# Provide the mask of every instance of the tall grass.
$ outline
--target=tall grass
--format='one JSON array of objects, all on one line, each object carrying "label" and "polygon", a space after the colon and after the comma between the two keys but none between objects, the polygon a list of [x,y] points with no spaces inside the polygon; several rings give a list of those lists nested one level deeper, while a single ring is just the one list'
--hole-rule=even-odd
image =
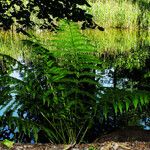
[{"label": "tall grass", "polygon": [[92,39],[93,42],[96,43],[97,47],[97,50],[100,56],[103,56],[107,63],[107,59],[110,59],[111,61],[115,59],[114,64],[114,66],[118,65],[121,66],[125,66],[125,68],[133,68],[131,67],[139,68],[143,66],[145,62],[145,61],[149,56],[149,52],[148,48],[145,48],[145,45],[150,45],[150,36],[149,32],[143,32],[143,30],[141,34],[138,32],[130,30],[131,31],[125,30],[117,30],[115,29],[111,30],[107,30],[104,32],[99,32],[96,30],[90,30],[84,31],[85,34]]},{"label": "tall grass", "polygon": [[[11,31],[13,30],[5,31],[1,30],[0,33],[0,53],[3,54],[8,55],[16,59],[20,59],[20,57],[26,57],[24,58],[28,59],[30,54],[29,50],[30,50],[33,48],[23,44],[22,41],[23,40],[27,39],[27,37],[21,33],[16,33],[16,31],[15,30]],[[31,34],[33,34],[39,38],[40,38],[41,43],[46,44],[47,44],[48,47],[49,42],[46,42],[50,40],[51,36],[52,33],[50,31],[42,30],[29,30],[31,31],[27,31]]]},{"label": "tall grass", "polygon": [[[83,31],[85,35],[89,37],[93,42],[94,43],[98,46],[97,51],[98,49],[98,53],[102,54],[106,52],[105,51],[107,51],[107,53],[114,55],[115,54],[124,52],[128,53],[134,46],[135,48],[138,43],[138,40],[142,38],[142,42],[143,41],[149,44],[150,44],[150,33],[148,32],[142,32],[142,36],[141,34],[140,37],[137,37],[137,34],[139,34],[135,31],[127,31],[125,30],[121,31],[113,29],[114,30],[107,30],[104,32],[99,32],[96,30],[87,30]],[[14,58],[18,59],[18,57],[22,56],[22,52],[24,52],[25,57],[28,58],[30,54],[31,47],[27,47],[27,46],[22,44],[21,40],[26,39],[26,38],[24,35],[20,34],[14,32],[12,36],[12,34],[10,31],[4,32],[1,31],[0,34],[0,53],[8,55]],[[40,41],[45,47],[51,47],[50,40],[55,33],[51,33],[48,31],[31,31]],[[53,51],[56,51],[54,50],[56,49],[52,48]]]},{"label": "tall grass", "polygon": [[21,34],[17,34],[16,32],[8,31],[0,31],[0,53],[3,54],[8,55],[16,59],[19,59],[20,56],[22,56],[22,52],[26,53],[27,56],[27,54],[28,48],[22,44],[21,39],[23,39],[26,37]]},{"label": "tall grass", "polygon": [[[96,1],[89,0],[92,7],[89,9],[88,7],[88,11],[94,16],[94,19],[97,23],[106,28],[111,28],[109,27],[116,28],[122,28],[135,29],[141,26],[145,28],[145,23],[147,27],[150,25],[150,13],[148,13],[148,10],[141,10],[140,5],[137,3],[133,3],[130,1],[118,1],[114,0],[104,1]],[[139,25],[139,19],[141,20],[142,24]],[[142,15],[140,14],[144,14],[144,16]]]},{"label": "tall grass", "polygon": [[129,53],[134,48],[135,50],[138,44],[139,40],[143,40],[142,41],[147,43],[150,44],[150,34],[147,32],[142,32],[142,34],[138,36],[138,32],[136,31],[121,30],[111,29],[112,30],[107,30],[104,32],[99,32],[96,30],[88,30],[84,31],[85,34],[94,42],[95,42],[98,48],[99,49],[97,49],[100,54],[104,54],[102,53],[106,52],[113,55],[115,54],[117,55],[119,53]]}]

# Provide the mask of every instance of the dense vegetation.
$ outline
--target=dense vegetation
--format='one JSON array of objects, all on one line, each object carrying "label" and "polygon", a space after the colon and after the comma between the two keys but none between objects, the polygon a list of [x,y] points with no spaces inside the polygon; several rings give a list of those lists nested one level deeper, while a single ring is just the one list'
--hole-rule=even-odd
[{"label": "dense vegetation", "polygon": [[138,29],[149,29],[150,25],[150,1],[148,0],[126,0],[128,1],[122,0],[108,0],[110,1],[102,0],[89,0],[89,4],[90,3],[92,7],[90,8],[91,9],[87,8],[87,11],[91,13],[94,17],[94,19],[97,23],[102,25],[103,27],[107,28],[114,27],[112,28],[131,29],[133,30]]},{"label": "dense vegetation", "polygon": [[43,0],[38,1],[30,0],[32,1],[22,0],[0,0],[0,26],[4,29],[8,29],[16,27],[20,29],[24,29],[33,27],[45,29],[54,30],[58,27],[57,23],[59,19],[65,19],[71,20],[76,22],[81,21],[83,29],[91,27],[94,28],[98,27],[101,31],[105,29],[99,26],[100,25],[106,28],[110,28],[111,27],[115,28],[134,29],[149,29],[150,23],[150,5],[148,0],[127,0],[129,1],[121,0],[123,1],[113,0],[108,1],[102,0],[103,1],[95,0],[88,0],[88,2],[85,0],[76,1],[66,0],[45,1]]},{"label": "dense vegetation", "polygon": [[[94,140],[93,139],[99,135],[97,135],[97,129],[101,134],[102,130],[107,130],[114,127],[124,126],[128,126],[128,118],[142,115],[147,116],[148,114],[149,96],[150,98],[149,92],[142,90],[129,90],[117,88],[118,83],[114,81],[114,87],[107,88],[100,85],[101,74],[97,73],[104,71],[103,62],[98,56],[99,56],[94,46],[90,44],[86,37],[81,34],[77,26],[71,23],[67,24],[63,22],[61,26],[61,31],[55,35],[53,37],[50,41],[50,46],[44,45],[35,37],[33,36],[28,40],[23,41],[32,47],[31,58],[32,56],[32,61],[28,62],[28,65],[20,62],[6,55],[1,54],[1,79],[0,81],[3,88],[1,90],[2,95],[1,104],[1,111],[4,107],[8,107],[1,118],[1,125],[4,127],[1,132],[3,138],[13,139],[17,142],[31,142],[31,140],[38,142],[70,143]],[[123,78],[118,76],[123,71],[117,63],[115,72],[119,74],[113,74],[118,78]],[[20,73],[21,78],[12,77],[14,70]],[[128,72],[130,68],[128,68],[124,71]],[[10,138],[10,134],[14,135]]]},{"label": "dense vegetation", "polygon": [[[0,115],[0,140],[9,139],[18,142],[36,142],[71,143],[90,142],[104,132],[115,128],[126,127],[130,125],[137,125],[137,121],[142,118],[149,118],[150,114],[149,107],[150,91],[150,65],[149,42],[141,40],[140,31],[136,37],[139,44],[135,46],[129,43],[130,47],[125,47],[126,51],[121,50],[124,40],[117,35],[114,39],[119,43],[117,47],[111,45],[111,39],[107,39],[107,46],[105,50],[103,46],[105,42],[104,39],[98,42],[98,38],[97,34],[91,35],[90,31],[86,33],[87,37],[84,32],[80,30],[78,23],[73,22],[82,21],[82,28],[90,27],[94,28],[97,26],[100,30],[104,30],[94,22],[92,16],[82,9],[82,5],[90,6],[91,2],[95,4],[99,2],[91,0],[88,4],[85,0],[80,1],[66,0],[48,2],[44,1],[20,1],[16,0],[8,1],[0,1],[0,22],[3,29],[17,28],[28,36],[18,43],[22,45],[22,55],[19,55],[20,58],[9,56],[12,55],[4,50],[15,48],[13,39],[16,39],[12,31],[11,35],[12,41],[3,36],[0,42],[2,43],[8,40],[4,47],[1,46],[0,61],[0,111],[4,112]],[[58,32],[48,33],[44,40],[34,34],[25,32],[23,29],[28,27],[47,28],[51,30],[56,29],[59,24],[59,28]],[[104,86],[102,81],[106,71],[108,72],[108,77],[112,78],[112,86]],[[148,10],[147,3],[142,0],[135,3],[141,5],[141,1],[145,6],[143,10]],[[122,21],[125,19],[120,18],[119,27],[123,27]],[[25,56],[25,49],[29,49],[28,56]],[[111,52],[110,47],[116,51]],[[93,38],[94,41],[88,40]],[[59,19],[66,19],[59,21]],[[16,50],[20,48],[19,45]]]},{"label": "dense vegetation", "polygon": [[25,0],[1,0],[0,3],[0,25],[4,30],[10,29],[14,25],[19,29],[17,30],[22,29],[37,27],[37,28],[55,30],[57,27],[57,21],[60,19],[66,19],[71,20],[76,22],[81,21],[83,22],[82,28],[93,27],[93,28],[97,27],[101,30],[105,30],[104,29],[96,24],[92,19],[93,15],[89,14],[78,6],[82,5],[80,6],[85,5],[89,7],[91,7],[90,6],[86,0],[75,1],[73,0],[58,0],[52,1],[38,0],[40,1],[32,0],[29,1]]}]

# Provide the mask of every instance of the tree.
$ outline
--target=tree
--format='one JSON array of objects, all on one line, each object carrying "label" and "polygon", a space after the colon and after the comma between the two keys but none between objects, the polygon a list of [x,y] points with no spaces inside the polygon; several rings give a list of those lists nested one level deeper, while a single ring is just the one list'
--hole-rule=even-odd
[{"label": "tree", "polygon": [[29,0],[31,1],[23,0],[1,0],[0,3],[0,25],[4,30],[10,29],[13,24],[17,25],[17,28],[19,28],[23,29],[28,27],[32,27],[37,25],[38,27],[44,29],[42,28],[53,30],[57,28],[57,26],[56,22],[60,19],[67,19],[76,22],[80,21],[84,23],[83,24],[82,29],[89,28],[96,28],[96,27],[100,30],[104,31],[104,28],[97,25],[93,20],[93,16],[78,6],[87,5],[85,6],[90,7],[89,3],[85,0],[47,0],[49,1],[41,0]]}]

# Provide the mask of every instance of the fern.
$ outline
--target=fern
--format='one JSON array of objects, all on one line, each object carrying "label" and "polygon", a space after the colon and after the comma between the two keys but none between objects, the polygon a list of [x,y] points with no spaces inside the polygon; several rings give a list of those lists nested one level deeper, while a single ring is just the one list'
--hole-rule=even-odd
[{"label": "fern", "polygon": [[[5,118],[9,121],[7,123],[10,127],[15,121],[15,126],[18,127],[18,130],[28,136],[33,135],[35,141],[37,141],[38,136],[37,136],[40,131],[43,131],[47,136],[50,141],[57,143],[67,143],[79,141],[84,138],[85,135],[93,117],[89,117],[90,115],[95,114],[96,109],[89,109],[92,108],[96,108],[96,92],[94,89],[92,92],[92,87],[100,86],[95,80],[94,71],[96,67],[95,62],[99,64],[99,60],[94,55],[94,48],[92,45],[88,44],[88,40],[80,33],[78,26],[68,22],[61,22],[62,26],[62,31],[56,34],[51,41],[51,45],[50,49],[43,45],[41,43],[35,36],[31,36],[30,40],[23,41],[28,45],[32,46],[32,66],[26,67],[16,60],[10,60],[14,62],[13,66],[7,62],[5,63],[12,68],[6,70],[8,71],[7,76],[9,85],[13,84],[12,91],[16,94],[14,102],[11,104],[4,114],[4,116],[11,110],[10,117],[18,108],[18,120],[16,117],[12,123],[11,118]],[[17,79],[10,77],[10,71],[12,72],[14,68],[12,67],[17,64],[16,70],[22,71],[23,76],[22,80]],[[6,104],[5,102],[4,107],[8,105],[11,101],[11,97]],[[91,88],[92,93],[89,93],[85,88]]]}]

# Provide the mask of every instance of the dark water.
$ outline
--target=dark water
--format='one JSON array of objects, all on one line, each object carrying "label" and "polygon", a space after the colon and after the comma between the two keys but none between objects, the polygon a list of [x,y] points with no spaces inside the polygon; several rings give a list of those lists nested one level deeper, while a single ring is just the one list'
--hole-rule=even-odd
[{"label": "dark water", "polygon": [[[103,71],[97,71],[97,74],[101,74],[103,76],[99,79],[99,83],[105,87],[112,88],[125,89],[131,91],[137,90],[146,91],[150,91],[150,57],[150,36],[149,32],[145,32],[143,31],[139,32],[119,31],[113,30],[111,31],[101,32],[91,31],[87,31],[88,36],[90,36],[92,40],[97,42],[98,44],[98,50],[103,61],[104,69]],[[148,122],[149,118],[143,118],[145,119],[141,119],[136,123],[143,126],[145,130],[149,130],[150,128],[146,122]],[[132,120],[131,123],[132,125]]]}]

